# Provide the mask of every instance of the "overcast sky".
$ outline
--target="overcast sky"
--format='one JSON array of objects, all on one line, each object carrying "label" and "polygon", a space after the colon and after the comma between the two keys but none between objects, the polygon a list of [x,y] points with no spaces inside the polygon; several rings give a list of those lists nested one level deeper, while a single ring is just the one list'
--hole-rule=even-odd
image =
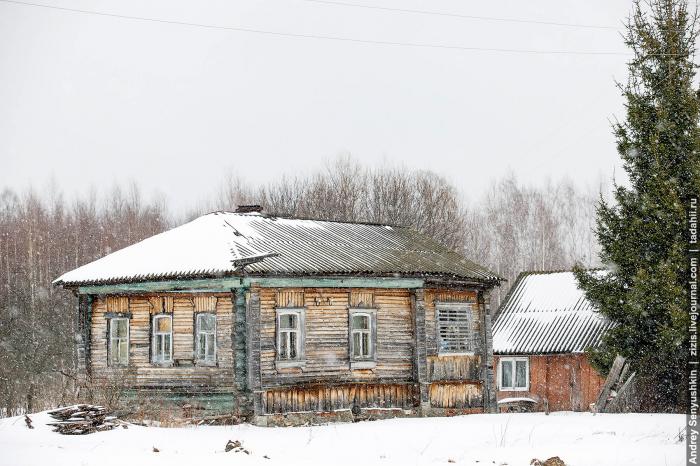
[{"label": "overcast sky", "polygon": [[[619,0],[574,1],[570,0],[498,1],[346,0],[355,4],[451,13],[434,15],[365,8],[306,0],[166,1],[35,0],[42,4],[114,14],[262,31],[471,48],[568,52],[564,53],[530,53],[391,45],[283,36],[87,14],[0,1],[0,187],[43,187],[51,178],[68,193],[136,180],[148,194],[162,193],[173,208],[185,208],[210,195],[228,170],[252,182],[265,182],[286,174],[302,173],[344,152],[366,163],[395,162],[444,174],[469,196],[481,194],[490,179],[511,171],[532,182],[568,176],[588,186],[620,172],[609,120],[622,114],[622,101],[614,79],[625,80],[627,53],[619,32],[632,2]],[[614,27],[591,28],[465,18],[460,15]]]}]

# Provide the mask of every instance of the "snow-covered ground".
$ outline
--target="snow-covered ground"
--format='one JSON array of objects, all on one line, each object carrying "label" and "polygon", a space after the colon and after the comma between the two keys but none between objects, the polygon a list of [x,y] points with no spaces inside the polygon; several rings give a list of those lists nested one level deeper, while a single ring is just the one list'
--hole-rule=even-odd
[{"label": "snow-covered ground", "polygon": [[[208,465],[352,465],[356,466],[433,464],[502,465],[529,465],[533,458],[545,459],[557,455],[568,465],[611,465],[679,465],[685,462],[685,442],[678,439],[685,422],[684,415],[650,414],[605,414],[575,413],[474,415],[446,418],[413,418],[307,427],[263,428],[253,426],[164,428],[132,426],[83,436],[64,436],[51,431],[47,413],[31,415],[35,428],[28,430],[22,417],[0,419],[0,465],[49,465],[53,466],[108,465],[162,465],[175,466]],[[239,440],[251,453],[223,451],[228,440]]]}]

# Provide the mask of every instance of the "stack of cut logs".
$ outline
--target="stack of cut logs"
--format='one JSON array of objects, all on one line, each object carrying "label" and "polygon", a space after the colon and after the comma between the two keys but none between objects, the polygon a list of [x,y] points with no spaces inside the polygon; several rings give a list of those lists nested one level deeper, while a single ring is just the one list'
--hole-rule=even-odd
[{"label": "stack of cut logs", "polygon": [[120,424],[120,421],[109,413],[104,407],[85,404],[79,404],[50,411],[48,414],[58,422],[48,423],[54,427],[54,431],[67,435],[79,435],[102,431],[110,430]]}]

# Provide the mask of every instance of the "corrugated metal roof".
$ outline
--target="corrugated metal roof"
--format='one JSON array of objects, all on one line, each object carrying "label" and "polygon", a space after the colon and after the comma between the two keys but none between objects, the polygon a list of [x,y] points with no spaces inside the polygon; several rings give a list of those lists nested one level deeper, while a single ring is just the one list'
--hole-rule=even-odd
[{"label": "corrugated metal roof", "polygon": [[186,224],[147,239],[62,275],[53,283],[70,285],[126,282],[174,278],[191,278],[240,274],[244,269],[247,274],[306,275],[367,274],[390,275],[431,275],[490,282],[499,280],[496,275],[430,239],[407,228],[383,225],[284,218],[251,213],[216,212],[198,218]]},{"label": "corrugated metal roof", "polygon": [[613,325],[596,311],[595,307],[586,299],[572,272],[526,272],[519,275],[518,279],[502,304],[493,326],[493,352],[499,354],[579,353],[589,347],[598,345],[602,334]]}]

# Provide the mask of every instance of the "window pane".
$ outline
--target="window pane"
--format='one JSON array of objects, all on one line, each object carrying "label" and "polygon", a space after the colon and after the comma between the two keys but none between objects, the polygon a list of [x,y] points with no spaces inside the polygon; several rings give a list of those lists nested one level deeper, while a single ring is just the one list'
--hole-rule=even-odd
[{"label": "window pane", "polygon": [[121,340],[119,344],[119,363],[121,364],[125,364],[127,363],[128,353],[128,341],[124,340]]},{"label": "window pane", "polygon": [[156,328],[158,332],[167,333],[169,333],[171,329],[171,319],[168,317],[158,317],[160,318],[156,318]]},{"label": "window pane", "polygon": [[361,355],[361,334],[358,332],[354,332],[353,335],[353,356],[356,357],[360,357]]},{"label": "window pane", "polygon": [[289,358],[292,359],[296,359],[298,355],[297,354],[297,333],[295,332],[290,332],[290,347]]},{"label": "window pane", "polygon": [[207,354],[206,355],[207,359],[214,359],[215,349],[214,347],[215,339],[212,334],[206,339],[207,340],[206,345],[206,350]]},{"label": "window pane", "polygon": [[296,328],[297,316],[294,314],[284,314],[280,316],[280,328],[285,329],[294,329]]},{"label": "window pane", "polygon": [[212,314],[199,314],[198,316],[199,326],[198,324],[199,331],[206,332],[213,332],[215,328],[215,316]]},{"label": "window pane", "polygon": [[369,334],[370,333],[366,332],[362,334],[362,356],[365,357],[369,357],[369,345],[370,347],[369,340]]},{"label": "window pane", "polygon": [[206,335],[200,333],[198,339],[197,357],[202,360],[205,356],[206,340]]},{"label": "window pane", "polygon": [[163,355],[163,360],[169,360],[170,352],[171,338],[167,335],[166,335],[162,338],[164,338]]},{"label": "window pane", "polygon": [[288,345],[287,332],[281,332],[280,334],[279,343],[280,347],[279,348],[279,353],[280,359],[287,359],[288,357]]},{"label": "window pane", "polygon": [[162,359],[162,355],[163,341],[164,336],[162,335],[155,335],[155,339],[154,354],[153,353],[154,360],[158,361]]},{"label": "window pane", "polygon": [[364,329],[368,330],[369,328],[369,317],[366,315],[353,315],[352,318],[352,328],[355,329]]},{"label": "window pane", "polygon": [[110,345],[110,349],[111,361],[114,363],[118,363],[119,342],[120,341],[116,339],[112,339]]},{"label": "window pane", "polygon": [[512,361],[502,361],[501,364],[502,375],[501,384],[502,387],[512,387]]},{"label": "window pane", "polygon": [[128,319],[112,319],[113,329],[113,337],[125,338],[127,337],[128,325]]},{"label": "window pane", "polygon": [[526,361],[516,361],[515,387],[522,388],[526,387],[526,372],[527,366]]}]

